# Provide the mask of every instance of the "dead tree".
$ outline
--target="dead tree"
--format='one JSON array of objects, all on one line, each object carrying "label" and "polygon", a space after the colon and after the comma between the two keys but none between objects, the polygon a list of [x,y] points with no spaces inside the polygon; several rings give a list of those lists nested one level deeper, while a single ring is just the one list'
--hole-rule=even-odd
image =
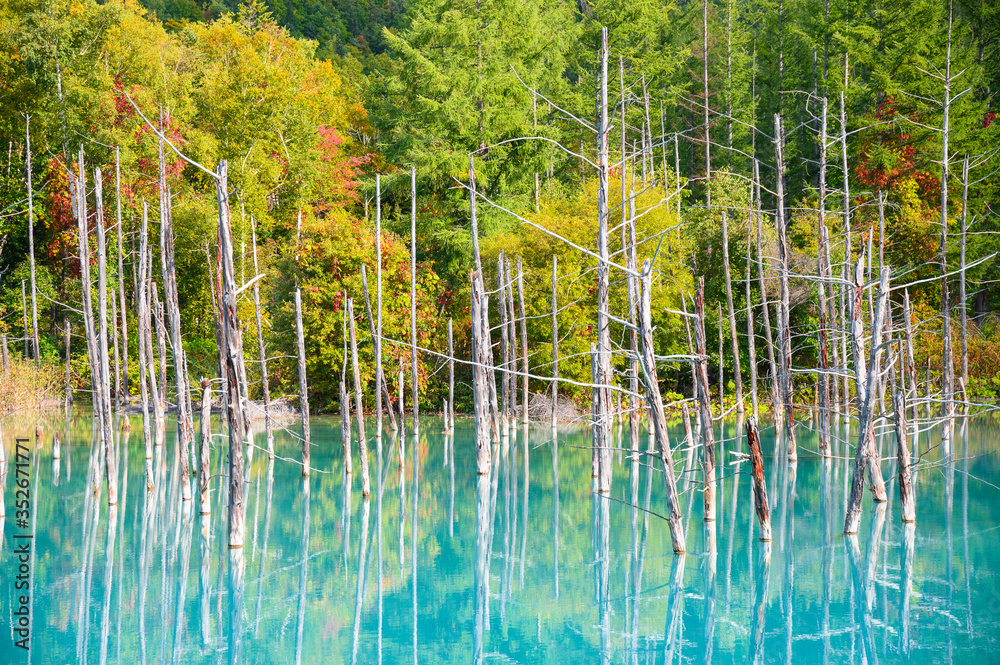
[{"label": "dead tree", "polygon": [[698,401],[701,418],[701,438],[702,448],[701,461],[704,483],[703,493],[704,521],[714,521],[716,516],[715,505],[716,482],[715,477],[715,441],[710,402],[708,374],[708,357],[706,347],[704,299],[704,278],[700,277],[695,299],[695,354],[694,361],[696,369]]},{"label": "dead tree", "polygon": [[180,466],[182,493],[182,500],[187,501],[192,499],[190,480],[189,462],[190,456],[190,432],[188,428],[188,416],[184,397],[187,381],[184,371],[183,352],[175,262],[174,241],[172,222],[172,205],[168,188],[166,182],[163,139],[159,143],[160,219],[161,224],[160,237],[160,253],[167,313],[169,317],[171,341],[173,352],[177,410],[177,446],[180,458]]},{"label": "dead tree", "polygon": [[885,489],[874,439],[873,412],[876,396],[875,382],[880,373],[882,350],[882,335],[888,290],[889,269],[883,269],[880,279],[879,295],[871,328],[872,334],[870,360],[866,370],[865,363],[862,324],[863,270],[863,255],[855,267],[851,333],[854,356],[859,412],[859,430],[852,478],[844,529],[844,534],[856,534],[860,522],[864,477],[867,469],[874,499],[880,502],[886,501]]},{"label": "dead tree", "polygon": [[258,279],[259,269],[257,251],[256,226],[255,219],[251,215],[252,249],[254,272],[253,295],[255,319],[255,325],[261,374],[261,383],[264,406],[265,425],[267,444],[267,451],[269,459],[274,459],[274,448],[273,425],[271,415],[271,407],[266,350],[263,338],[263,330]]},{"label": "dead tree", "polygon": [[[97,349],[99,357],[99,383],[95,383],[94,387],[99,390],[101,406],[101,417],[106,479],[109,505],[117,506],[117,469],[113,419],[110,392],[110,371],[108,337],[106,244],[103,209],[103,187],[101,170],[96,168],[95,175],[96,231],[98,256],[98,311],[97,330],[91,324],[91,332],[97,333]],[[83,255],[89,260],[89,246]]]},{"label": "dead tree", "polygon": [[729,241],[727,219],[727,210],[722,210],[722,244],[724,272],[726,289],[727,309],[729,320],[729,331],[731,340],[734,363],[734,374],[733,378],[735,385],[737,414],[742,416],[745,412],[740,361],[740,354],[737,333],[729,258]]},{"label": "dead tree", "polygon": [[[237,289],[234,276],[227,169],[227,162],[223,159],[219,164],[216,180],[219,214],[219,226],[220,252],[222,259],[221,279],[222,283],[221,302],[225,368],[225,405],[229,429],[229,507],[228,542],[230,549],[243,548],[245,515],[244,494],[244,469],[243,450],[248,428],[246,409],[247,396],[240,323],[238,318]],[[303,469],[308,469],[307,459]]]},{"label": "dead tree", "polygon": [[34,245],[34,221],[32,169],[30,131],[30,116],[26,116],[26,178],[28,197],[28,223],[29,261],[31,296],[32,324],[32,334],[33,354],[36,368],[40,366],[40,353],[38,329],[38,325],[36,273]]},{"label": "dead tree", "polygon": [[551,423],[552,428],[555,429],[557,425],[558,391],[558,382],[559,378],[558,365],[558,332],[557,285],[558,257],[553,253],[552,260],[552,366],[552,400]]},{"label": "dead tree", "polygon": [[639,302],[639,316],[640,338],[639,364],[641,368],[646,399],[648,405],[653,432],[662,466],[663,476],[668,504],[668,514],[667,518],[674,553],[683,554],[686,549],[685,535],[674,471],[672,451],[669,443],[665,415],[658,380],[652,334],[651,308],[650,304],[652,283],[651,279],[651,265],[648,259],[643,264]]},{"label": "dead tree", "polygon": [[367,442],[364,419],[363,396],[359,363],[356,328],[354,318],[353,299],[347,299],[347,312],[349,323],[349,329],[353,370],[356,413],[358,432],[359,452],[361,465],[362,483],[362,493],[365,498],[370,497],[370,483],[367,452]]},{"label": "dead tree", "polygon": [[790,319],[789,266],[789,249],[786,234],[783,149],[784,141],[781,116],[776,114],[774,120],[775,132],[776,176],[777,210],[776,221],[780,275],[780,305],[778,313],[779,337],[779,364],[782,408],[787,439],[789,461],[797,461],[797,449],[794,431],[792,363]]},{"label": "dead tree", "polygon": [[[380,403],[383,399],[386,405],[389,405],[388,412],[390,427],[395,432],[398,428],[395,415],[391,406],[391,399],[388,385],[381,367],[380,359],[381,355],[381,336],[378,332],[378,322],[374,319],[371,306],[367,278],[366,267],[362,264],[361,268],[362,288],[366,314],[370,335],[377,358],[376,367],[376,373],[381,380],[377,381],[376,389],[377,397],[377,412],[381,413]],[[381,298],[377,293],[379,304],[381,304]],[[379,276],[376,281],[381,281]],[[380,265],[377,268],[380,273]],[[382,384],[380,390],[378,384]]]},{"label": "dead tree", "polygon": [[598,422],[601,463],[598,491],[604,493],[611,492],[611,452],[609,447],[611,432],[610,403],[610,386],[612,382],[609,295],[609,271],[610,265],[608,242],[608,183],[609,175],[608,152],[609,127],[608,114],[608,29],[603,27],[601,41],[600,96],[597,141],[598,167],[598,223],[597,244],[599,253],[597,295],[597,365],[598,373],[595,387],[598,410]]},{"label": "dead tree", "polygon": [[481,475],[489,474],[491,466],[491,434],[493,427],[489,409],[490,397],[487,381],[487,376],[491,368],[485,330],[488,326],[488,303],[484,290],[481,275],[474,269],[471,274],[471,315],[472,335],[474,412],[476,431],[476,463],[477,473]]},{"label": "dead tree", "polygon": [[[298,360],[298,376],[302,432],[302,475],[307,478],[310,474],[310,453],[311,441],[308,390],[301,295],[301,284],[296,280],[294,299],[297,356]],[[299,211],[298,216],[296,245],[300,243],[301,223],[301,211]]]},{"label": "dead tree", "polygon": [[412,403],[413,431],[417,435],[419,425],[418,364],[416,321],[416,300],[417,296],[416,283],[416,171],[414,166],[411,172],[411,238],[410,249],[411,267],[410,328]]},{"label": "dead tree", "polygon": [[893,394],[894,420],[894,430],[897,446],[897,470],[900,499],[901,517],[903,522],[915,522],[915,500],[911,480],[911,459],[907,443],[908,431],[905,409],[905,400],[902,392],[896,390]]}]

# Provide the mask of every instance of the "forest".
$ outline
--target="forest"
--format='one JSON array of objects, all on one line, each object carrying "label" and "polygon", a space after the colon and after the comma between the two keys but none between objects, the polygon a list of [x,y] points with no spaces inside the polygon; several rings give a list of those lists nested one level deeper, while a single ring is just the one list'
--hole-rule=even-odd
[{"label": "forest", "polygon": [[[996,277],[1000,67],[1000,8],[984,0],[846,1],[564,2],[412,0],[408,3],[126,2],[1,0],[0,10],[0,144],[8,154],[0,169],[0,321],[13,366],[57,394],[63,382],[85,396],[92,378],[80,311],[83,296],[72,183],[82,164],[103,171],[109,279],[125,371],[115,392],[137,395],[127,358],[139,358],[136,269],[144,202],[149,204],[150,247],[161,244],[157,204],[165,187],[171,205],[182,344],[190,378],[217,374],[216,184],[194,165],[228,161],[235,271],[241,285],[259,275],[260,333],[274,397],[298,393],[293,293],[299,284],[312,409],[335,410],[342,401],[338,380],[349,365],[345,298],[362,299],[361,269],[374,273],[376,198],[380,198],[385,370],[392,396],[417,347],[418,396],[435,410],[449,394],[444,358],[452,318],[456,358],[471,354],[469,155],[475,158],[482,262],[493,267],[500,253],[521,264],[531,393],[546,391],[553,371],[551,257],[558,258],[559,389],[585,404],[597,300],[596,255],[581,255],[576,247],[594,247],[601,182],[595,171],[594,114],[599,105],[600,29],[607,27],[611,67],[610,218],[632,209],[640,242],[637,260],[658,256],[661,265],[651,300],[657,352],[664,357],[689,351],[681,311],[704,276],[707,329],[719,328],[719,349],[709,344],[709,373],[728,401],[753,362],[763,378],[776,366],[763,355],[780,286],[779,231],[787,236],[792,366],[818,368],[821,312],[812,275],[823,244],[817,218],[828,228],[828,269],[865,255],[873,280],[873,262],[906,276],[914,326],[914,363],[943,382],[943,354],[950,353],[970,396],[988,401],[1000,396],[1000,326]],[[238,299],[251,397],[261,398],[254,306],[248,289]],[[355,305],[362,387],[369,405],[375,393],[374,350],[362,306]],[[686,362],[661,367],[659,381],[667,396],[692,395],[693,379]],[[454,403],[460,411],[472,410],[472,370],[459,363]],[[416,259],[415,344],[410,345],[410,248]],[[813,403],[815,379],[796,376],[794,400]],[[783,229],[760,219],[775,212],[782,186]],[[610,285],[618,309],[628,298],[624,281]],[[780,131],[784,168],[778,185],[774,148]],[[159,170],[157,127],[169,144]],[[732,318],[735,356],[721,334]],[[944,342],[944,316],[954,341]]]}]

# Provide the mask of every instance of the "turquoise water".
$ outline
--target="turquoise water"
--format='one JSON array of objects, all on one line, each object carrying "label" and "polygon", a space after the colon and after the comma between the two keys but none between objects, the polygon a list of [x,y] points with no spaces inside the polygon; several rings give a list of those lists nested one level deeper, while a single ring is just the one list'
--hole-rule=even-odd
[{"label": "turquoise water", "polygon": [[[732,464],[736,424],[725,427],[717,523],[705,527],[695,473],[681,476],[689,553],[679,558],[671,550],[660,471],[616,454],[611,498],[591,494],[589,431],[561,431],[555,441],[548,426],[520,431],[494,459],[494,475],[476,477],[472,421],[460,420],[453,437],[442,435],[440,419],[422,418],[420,437],[404,436],[402,468],[398,440],[386,435],[380,469],[371,443],[372,498],[363,501],[356,446],[353,479],[343,475],[339,418],[314,418],[313,476],[304,481],[298,464],[255,453],[247,483],[246,544],[241,553],[227,548],[222,476],[212,479],[213,514],[182,510],[177,484],[172,425],[155,465],[165,476],[152,494],[144,488],[141,423],[134,419],[120,470],[121,506],[109,515],[104,485],[96,502],[88,483],[92,419],[81,414],[70,421],[46,417],[42,447],[30,446],[35,530],[30,663],[453,663],[877,662],[994,662],[1000,659],[1000,585],[994,569],[1000,547],[1000,464],[997,420],[982,418],[958,424],[953,462],[942,465],[935,431],[921,436],[920,450],[931,449],[916,481],[918,523],[908,530],[900,521],[895,483],[887,506],[875,508],[867,495],[859,536],[841,536],[849,465],[843,458],[827,462],[803,452],[796,467],[775,461],[773,432],[763,432],[774,539],[770,546],[758,542],[748,474]],[[4,443],[10,462],[3,486],[7,514],[0,564],[0,615],[7,624],[17,606],[15,534],[26,533],[14,521],[13,438],[33,430],[33,423],[5,423]],[[29,662],[6,630],[0,631],[0,662]],[[300,444],[288,433],[277,434],[277,455],[297,459]],[[212,456],[213,473],[222,473],[223,440],[217,437]],[[802,451],[816,447],[804,424],[797,431]],[[53,460],[52,432],[62,436],[61,460]],[[895,464],[882,465],[888,482],[894,477]],[[679,471],[686,462],[684,451],[676,452]]]}]

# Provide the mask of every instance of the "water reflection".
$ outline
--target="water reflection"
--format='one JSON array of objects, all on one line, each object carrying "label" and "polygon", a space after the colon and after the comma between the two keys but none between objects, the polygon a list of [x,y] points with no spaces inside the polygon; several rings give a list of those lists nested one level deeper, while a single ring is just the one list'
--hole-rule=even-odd
[{"label": "water reflection", "polygon": [[[247,547],[230,551],[226,537],[226,440],[213,436],[210,461],[213,472],[210,514],[197,515],[182,502],[179,461],[171,443],[154,447],[152,491],[146,490],[144,440],[119,429],[120,497],[116,510],[105,507],[102,451],[88,418],[78,416],[67,422],[59,418],[61,470],[55,475],[55,437],[35,449],[38,566],[34,602],[36,662],[145,663],[463,662],[546,662],[658,663],[703,662],[911,662],[964,661],[987,652],[1000,624],[991,605],[999,593],[987,567],[1000,542],[993,518],[1000,500],[980,479],[998,485],[1000,466],[989,448],[1000,430],[993,421],[957,422],[952,460],[935,459],[919,473],[918,524],[901,524],[895,498],[887,505],[865,504],[861,532],[852,538],[840,535],[849,469],[846,431],[831,424],[831,457],[809,457],[809,431],[799,427],[800,460],[791,465],[770,430],[763,433],[767,483],[774,488],[774,545],[757,541],[749,470],[719,455],[719,521],[704,523],[700,513],[700,468],[681,419],[671,431],[690,547],[686,556],[674,556],[662,515],[666,511],[658,456],[646,454],[648,436],[640,430],[637,455],[627,427],[615,428],[616,441],[624,453],[610,495],[593,492],[587,433],[521,427],[496,444],[490,474],[476,475],[472,424],[459,420],[446,438],[427,417],[404,468],[397,464],[399,439],[374,439],[374,497],[353,496],[352,477],[344,475],[338,423],[317,417],[313,476],[306,482],[293,462],[299,442],[277,431],[275,459],[257,454],[248,468]],[[6,539],[12,535],[14,478],[8,461],[6,477]],[[731,452],[746,449],[728,423],[719,438]],[[0,550],[4,566],[13,561],[10,540]],[[0,594],[0,614],[10,612],[9,594]],[[8,439],[19,434],[16,426],[4,425]]]}]

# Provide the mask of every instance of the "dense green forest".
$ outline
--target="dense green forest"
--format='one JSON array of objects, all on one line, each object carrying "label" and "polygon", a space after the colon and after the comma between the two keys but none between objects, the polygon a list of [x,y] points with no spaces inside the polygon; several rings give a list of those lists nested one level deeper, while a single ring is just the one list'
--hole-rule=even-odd
[{"label": "dense green forest", "polygon": [[[779,113],[784,135],[786,218],[794,278],[791,297],[796,366],[816,368],[814,273],[821,206],[833,238],[833,265],[844,261],[844,206],[855,245],[907,276],[918,334],[917,366],[941,367],[941,205],[945,198],[947,269],[968,265],[964,302],[953,274],[950,303],[955,322],[968,315],[969,391],[983,399],[1000,395],[1000,337],[996,208],[1000,186],[1000,7],[985,0],[813,0],[666,2],[480,0],[338,1],[127,0],[0,0],[0,159],[0,323],[17,357],[30,320],[28,204],[29,137],[41,356],[50,369],[62,366],[65,318],[75,327],[71,365],[78,388],[90,386],[90,371],[78,316],[81,274],[69,183],[82,145],[86,169],[101,168],[110,251],[122,235],[124,272],[111,276],[133,300],[136,231],[148,200],[152,233],[158,234],[157,123],[177,150],[207,167],[228,159],[237,280],[253,278],[255,242],[274,395],[296,392],[292,290],[301,283],[313,408],[335,407],[344,360],[344,295],[361,300],[361,265],[374,272],[376,173],[382,178],[385,337],[409,340],[410,170],[417,173],[418,345],[446,351],[448,318],[454,318],[457,356],[469,358],[469,270],[472,264],[467,181],[470,152],[476,157],[478,187],[490,203],[479,208],[484,262],[495,286],[498,253],[523,262],[532,374],[551,374],[551,256],[559,256],[560,376],[588,382],[595,307],[595,262],[521,220],[531,221],[583,247],[594,247],[597,219],[593,132],[599,28],[608,27],[612,65],[611,218],[620,213],[622,182],[636,193],[641,261],[657,252],[663,264],[652,303],[659,355],[687,352],[685,324],[674,314],[698,277],[705,275],[710,327],[724,322],[725,297],[721,213],[728,210],[729,268],[738,283],[759,255],[775,256],[775,129]],[[167,180],[172,198],[184,341],[192,377],[216,373],[213,279],[217,218],[214,184],[198,169],[168,150]],[[747,304],[760,302],[760,282],[776,294],[777,271],[765,262],[763,279],[734,289],[743,368],[748,367]],[[448,387],[440,358],[424,352],[418,365],[423,398],[436,408]],[[677,363],[659,375],[666,391],[690,395],[690,369]],[[363,374],[374,387],[373,356],[362,307],[357,307]],[[239,302],[248,358],[256,354],[253,306],[247,291]],[[389,384],[411,360],[406,345],[385,344]],[[756,306],[757,358],[764,376],[762,309]],[[470,405],[466,370],[459,367],[458,407]],[[948,131],[948,177],[942,179],[942,128]],[[712,352],[712,372],[722,363],[729,378],[732,357]],[[612,299],[622,304],[626,286],[613,283]],[[136,357],[135,322],[129,324],[130,357]],[[759,226],[751,212],[758,204],[765,214]]]}]

